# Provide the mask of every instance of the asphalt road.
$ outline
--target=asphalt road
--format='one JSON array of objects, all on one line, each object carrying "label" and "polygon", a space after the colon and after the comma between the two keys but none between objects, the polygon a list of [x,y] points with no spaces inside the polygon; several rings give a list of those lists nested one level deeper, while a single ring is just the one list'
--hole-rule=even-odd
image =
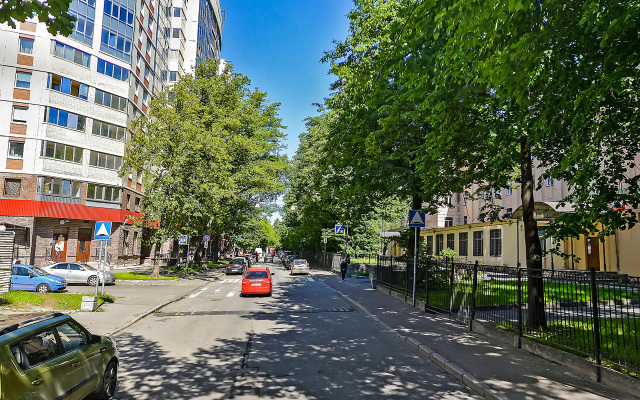
[{"label": "asphalt road", "polygon": [[479,398],[429,360],[352,308],[323,283],[310,276],[292,276],[278,264],[266,264],[275,268],[273,297],[240,297],[241,275],[227,276],[139,321],[116,336],[121,362],[116,399],[283,399],[337,399],[392,398],[467,399]]}]

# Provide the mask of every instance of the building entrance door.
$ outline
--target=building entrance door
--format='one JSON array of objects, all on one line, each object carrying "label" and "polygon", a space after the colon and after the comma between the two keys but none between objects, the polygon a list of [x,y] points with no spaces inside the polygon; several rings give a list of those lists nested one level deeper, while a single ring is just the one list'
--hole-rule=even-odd
[{"label": "building entrance door", "polygon": [[66,262],[66,257],[67,241],[68,237],[66,227],[63,232],[62,229],[57,230],[54,233],[53,237],[52,260],[55,262]]},{"label": "building entrance door", "polygon": [[91,235],[92,231],[91,228],[80,228],[78,232],[78,244],[77,248],[76,261],[84,263],[89,262],[90,258]]},{"label": "building entrance door", "polygon": [[587,269],[592,269],[593,267],[596,271],[600,270],[599,243],[600,243],[597,237],[588,237],[585,239],[586,243],[586,253]]}]

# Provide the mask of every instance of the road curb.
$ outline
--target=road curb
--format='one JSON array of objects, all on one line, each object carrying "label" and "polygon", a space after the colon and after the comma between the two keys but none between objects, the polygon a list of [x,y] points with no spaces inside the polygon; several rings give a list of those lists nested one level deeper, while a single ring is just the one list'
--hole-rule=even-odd
[{"label": "road curb", "polygon": [[467,372],[460,366],[450,361],[413,337],[406,336],[391,327],[372,314],[369,310],[348,296],[324,283],[340,297],[352,306],[356,310],[372,320],[383,329],[387,331],[406,343],[423,355],[427,357],[449,374],[455,378],[471,390],[483,397],[492,400],[507,400],[507,398],[500,394],[495,392],[484,382]]},{"label": "road curb", "polygon": [[[123,325],[110,332],[105,336],[116,336],[124,330],[147,316],[153,313],[166,306],[181,300],[198,291],[202,289],[212,282],[206,282],[206,283],[191,291],[183,295],[177,297],[164,303],[160,304],[137,316]],[[212,277],[215,279],[218,279],[220,275]]]}]

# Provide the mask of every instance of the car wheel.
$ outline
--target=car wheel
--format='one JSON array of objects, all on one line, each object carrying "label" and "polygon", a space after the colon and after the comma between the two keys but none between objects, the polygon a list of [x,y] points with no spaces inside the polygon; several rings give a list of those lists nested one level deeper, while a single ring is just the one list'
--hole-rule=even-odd
[{"label": "car wheel", "polygon": [[96,394],[95,398],[101,400],[105,400],[109,399],[113,396],[117,382],[117,366],[115,361],[111,361],[106,367],[99,391]]},{"label": "car wheel", "polygon": [[96,286],[97,282],[97,276],[90,276],[87,281],[87,284],[90,286]]},{"label": "car wheel", "polygon": [[42,283],[44,284],[39,284],[36,289],[37,292],[42,293],[46,293],[50,291],[50,288],[48,284],[46,284]]}]

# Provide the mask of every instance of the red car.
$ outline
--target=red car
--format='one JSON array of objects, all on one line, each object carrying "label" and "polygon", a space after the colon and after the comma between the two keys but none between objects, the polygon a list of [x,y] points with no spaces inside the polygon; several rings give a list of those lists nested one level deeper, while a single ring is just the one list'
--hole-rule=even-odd
[{"label": "red car", "polygon": [[258,294],[266,294],[271,296],[272,292],[272,278],[268,268],[250,268],[245,273],[243,277],[242,284],[241,295]]}]

